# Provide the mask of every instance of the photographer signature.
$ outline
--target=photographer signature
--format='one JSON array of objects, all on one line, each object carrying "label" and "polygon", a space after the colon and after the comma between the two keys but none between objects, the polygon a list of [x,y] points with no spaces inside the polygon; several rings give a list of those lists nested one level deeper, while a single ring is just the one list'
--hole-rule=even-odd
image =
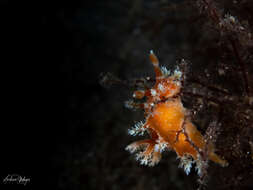
[{"label": "photographer signature", "polygon": [[21,184],[26,185],[29,181],[30,183],[30,178],[22,177],[21,175],[15,174],[9,174],[3,179],[3,183],[6,184]]}]

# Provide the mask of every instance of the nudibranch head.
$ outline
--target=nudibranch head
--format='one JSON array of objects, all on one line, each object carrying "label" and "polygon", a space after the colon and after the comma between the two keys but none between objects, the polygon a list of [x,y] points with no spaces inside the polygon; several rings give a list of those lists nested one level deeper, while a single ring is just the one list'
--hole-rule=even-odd
[{"label": "nudibranch head", "polygon": [[163,100],[176,96],[180,91],[181,86],[181,82],[179,80],[172,76],[172,77],[158,79],[154,87],[150,89],[151,93],[151,96],[155,98],[153,99],[158,99]]},{"label": "nudibranch head", "polygon": [[133,93],[133,98],[138,99],[142,99],[143,97],[147,97],[147,101],[144,105],[145,111],[148,113],[155,103],[165,101],[169,98],[177,97],[180,92],[181,88],[182,72],[178,69],[175,70],[173,75],[170,75],[170,71],[168,71],[165,66],[161,68],[160,69],[158,60],[156,56],[153,52],[151,49],[149,57],[152,63],[153,64],[156,75],[156,81],[153,87],[149,89],[143,90],[138,90]]},{"label": "nudibranch head", "polygon": [[227,165],[227,162],[214,153],[214,146],[210,143],[207,145],[204,138],[191,121],[181,101],[180,94],[182,83],[182,72],[177,69],[174,71],[173,75],[169,75],[170,73],[165,67],[159,68],[159,62],[152,50],[149,56],[154,68],[156,76],[156,82],[152,88],[144,90],[138,90],[134,92],[133,97],[136,99],[141,99],[146,96],[146,101],[142,104],[134,103],[133,101],[129,101],[127,105],[129,107],[138,107],[144,109],[145,121],[137,123],[133,128],[128,131],[130,135],[143,135],[146,131],[150,135],[150,139],[141,140],[130,144],[125,148],[132,153],[137,152],[136,160],[140,160],[141,164],[153,166],[159,162],[161,158],[161,154],[164,150],[169,149],[174,150],[181,159],[180,167],[184,167],[185,172],[189,174],[193,162],[196,163],[196,169],[198,170],[198,174],[201,175],[203,166],[206,164],[201,161],[201,152],[205,149],[207,149],[208,158],[213,161],[223,166]]},{"label": "nudibranch head", "polygon": [[159,99],[163,100],[168,98],[176,96],[180,91],[181,87],[181,82],[182,72],[177,69],[178,70],[175,70],[173,75],[169,76],[170,72],[165,68],[167,67],[162,67],[162,70],[159,66],[159,62],[156,56],[153,52],[151,49],[149,57],[154,67],[156,75],[156,82],[153,88],[150,89],[151,93],[151,96],[155,97],[155,99]]}]

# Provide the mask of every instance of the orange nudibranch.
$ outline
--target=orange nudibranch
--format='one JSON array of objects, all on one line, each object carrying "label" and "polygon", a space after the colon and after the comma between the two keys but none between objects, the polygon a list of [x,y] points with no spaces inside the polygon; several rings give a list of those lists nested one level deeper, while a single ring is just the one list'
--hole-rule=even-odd
[{"label": "orange nudibranch", "polygon": [[187,115],[180,98],[180,95],[182,72],[176,69],[170,77],[170,72],[165,67],[159,68],[159,62],[152,50],[150,53],[150,59],[154,67],[156,75],[156,82],[151,89],[141,90],[134,91],[133,98],[140,99],[146,96],[146,101],[140,107],[144,108],[145,122],[138,122],[133,128],[128,131],[130,135],[142,135],[146,130],[150,136],[150,139],[148,139],[137,141],[127,146],[126,149],[132,153],[137,152],[137,160],[140,160],[141,164],[153,166],[160,161],[162,152],[167,149],[174,150],[181,159],[181,167],[184,167],[185,172],[189,174],[192,164],[196,162],[196,167],[200,176],[201,172],[201,162],[198,161],[202,158],[200,152],[207,150],[208,159],[223,166],[227,166],[227,162],[218,156],[215,152],[213,143],[206,143],[204,138],[201,133],[200,133]]}]

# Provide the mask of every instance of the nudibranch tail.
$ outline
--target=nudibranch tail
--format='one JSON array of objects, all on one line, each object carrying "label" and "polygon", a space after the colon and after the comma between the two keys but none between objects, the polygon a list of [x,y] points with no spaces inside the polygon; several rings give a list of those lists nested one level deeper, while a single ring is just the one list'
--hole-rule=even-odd
[{"label": "nudibranch tail", "polygon": [[132,153],[138,152],[136,155],[136,159],[140,161],[144,165],[153,166],[159,162],[161,158],[161,153],[167,149],[174,150],[179,158],[181,159],[180,166],[184,168],[186,174],[189,174],[193,163],[196,163],[196,169],[199,175],[201,175],[203,168],[206,167],[206,163],[201,158],[202,153],[206,150],[208,159],[223,166],[227,166],[229,164],[214,152],[214,145],[211,143],[207,143],[202,135],[191,121],[182,103],[180,96],[182,71],[175,70],[173,75],[168,75],[169,71],[163,66],[162,70],[159,66],[159,62],[152,49],[149,56],[154,68],[156,75],[156,83],[152,88],[143,90],[138,90],[133,93],[133,99],[142,99],[146,96],[145,103],[134,103],[134,101],[128,101],[127,107],[135,106],[144,109],[145,122],[140,122],[127,132],[132,136],[143,135],[145,131],[149,134],[150,139],[141,140],[133,143],[127,146],[126,149]]},{"label": "nudibranch tail", "polygon": [[216,163],[221,165],[223,167],[227,167],[229,165],[227,161],[221,158],[213,151],[211,151],[208,156],[209,156],[209,159]]}]

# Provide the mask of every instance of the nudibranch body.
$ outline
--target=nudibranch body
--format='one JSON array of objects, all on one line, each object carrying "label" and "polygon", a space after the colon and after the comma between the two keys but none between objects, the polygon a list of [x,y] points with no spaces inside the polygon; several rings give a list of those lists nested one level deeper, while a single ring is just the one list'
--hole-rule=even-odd
[{"label": "nudibranch body", "polygon": [[[159,162],[161,158],[161,153],[166,149],[174,150],[181,159],[181,167],[183,167],[187,175],[190,171],[192,163],[196,163],[196,168],[200,176],[201,172],[201,162],[198,162],[200,158],[200,153],[205,149],[207,149],[208,159],[221,165],[226,166],[227,162],[219,157],[214,151],[214,145],[211,143],[206,143],[204,138],[191,121],[187,115],[187,111],[183,106],[179,95],[182,83],[181,79],[182,73],[178,70],[174,71],[173,75],[169,76],[169,71],[164,67],[160,68],[158,60],[152,50],[150,53],[150,59],[154,67],[156,77],[156,81],[154,85],[151,89],[142,90],[138,90],[133,93],[133,97],[136,99],[141,99],[145,97],[147,101],[138,106],[144,109],[145,122],[138,122],[133,128],[128,131],[130,135],[142,135],[146,130],[149,134],[151,139],[148,139],[137,141],[127,146],[126,149],[133,153],[138,151],[136,159],[140,160],[141,164],[153,166]],[[133,102],[128,102],[128,107],[133,106]]]}]

